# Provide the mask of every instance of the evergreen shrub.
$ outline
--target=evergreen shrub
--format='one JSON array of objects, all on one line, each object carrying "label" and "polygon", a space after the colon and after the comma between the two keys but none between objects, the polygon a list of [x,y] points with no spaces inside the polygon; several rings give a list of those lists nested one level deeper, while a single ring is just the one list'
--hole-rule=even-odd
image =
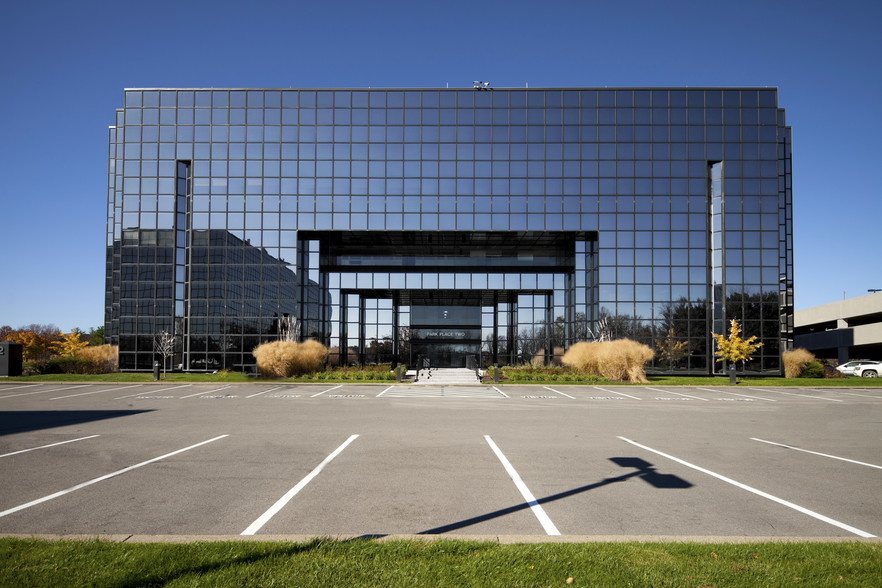
[{"label": "evergreen shrub", "polygon": [[799,376],[801,378],[824,378],[824,369],[822,364],[816,361],[809,361],[805,366]]}]

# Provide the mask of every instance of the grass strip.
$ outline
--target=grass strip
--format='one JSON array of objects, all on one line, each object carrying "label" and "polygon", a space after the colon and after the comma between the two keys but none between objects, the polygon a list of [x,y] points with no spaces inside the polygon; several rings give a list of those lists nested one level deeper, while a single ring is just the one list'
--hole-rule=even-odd
[{"label": "grass strip", "polygon": [[101,540],[48,542],[39,539],[0,538],[0,586],[76,586],[121,587],[176,586],[523,586],[796,586],[878,586],[882,577],[882,544],[861,542],[827,543],[822,542],[730,544],[679,543],[595,543],[511,544],[442,540],[435,541],[315,540],[304,543],[272,542],[200,542],[184,544],[148,543],[141,544],[113,543]]}]

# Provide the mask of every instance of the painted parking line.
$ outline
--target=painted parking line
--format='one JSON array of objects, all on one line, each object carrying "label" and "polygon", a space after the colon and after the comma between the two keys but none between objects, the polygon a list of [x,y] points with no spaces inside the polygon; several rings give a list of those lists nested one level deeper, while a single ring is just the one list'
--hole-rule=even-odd
[{"label": "painted parking line", "polygon": [[196,396],[201,396],[221,391],[228,389],[232,387],[232,385],[228,385],[215,389],[200,392],[190,395],[180,397],[180,399],[185,399],[190,398]]},{"label": "painted parking line", "polygon": [[676,392],[668,390],[665,390],[649,387],[645,389],[668,394],[673,394],[679,396],[690,398],[703,401],[710,401],[708,399],[681,393]]},{"label": "painted parking line", "polygon": [[57,498],[83,488],[134,470],[150,464],[176,455],[215,441],[230,436],[225,434],[166,454],[122,469],[93,479],[52,494],[0,512],[0,518]]},{"label": "painted parking line", "polygon": [[0,458],[11,456],[36,450],[48,448],[61,445],[83,440],[94,438],[100,436],[96,434],[97,435],[92,435],[75,439],[59,442],[41,446],[17,451],[5,454],[0,455]]},{"label": "painted parking line", "polygon": [[731,392],[727,391],[710,389],[704,388],[695,388],[698,390],[706,391],[708,392],[728,394],[741,397],[772,402],[777,402],[777,400],[748,395]]},{"label": "painted parking line", "polygon": [[262,395],[279,389],[285,388],[286,386],[282,385],[284,386],[278,386],[265,390],[261,392],[246,396],[245,398],[247,399]]},{"label": "painted parking line", "polygon": [[376,396],[378,398],[384,396],[384,395],[395,387],[394,385],[391,385],[381,392]]},{"label": "painted parking line", "polygon": [[134,384],[136,385],[131,385],[108,389],[101,389],[94,391],[74,394],[51,398],[50,400],[56,400],[85,395],[89,395],[98,393],[128,389],[143,386],[143,384]]},{"label": "painted parking line", "polygon": [[310,396],[312,398],[316,397],[331,391],[341,388],[344,385],[338,385],[331,388],[318,393]]},{"label": "painted parking line", "polygon": [[756,438],[749,438],[752,440],[789,449],[834,459],[865,466],[878,469],[882,469],[882,466],[859,461],[818,452],[808,450],[789,445]]},{"label": "painted parking line", "polygon": [[[162,388],[155,390],[151,390],[148,394],[154,395],[160,392],[164,392],[168,391],[192,386],[192,384],[183,384],[185,385],[174,386],[166,388]],[[115,400],[124,399],[134,397],[145,396],[148,392],[140,392],[138,393],[115,398]]]},{"label": "painted parking line", "polygon": [[32,384],[25,384],[13,386],[2,385],[2,391],[5,392],[8,390],[12,390],[17,389],[35,387],[40,386],[46,384],[38,383]]},{"label": "painted parking line", "polygon": [[845,392],[837,390],[835,391],[838,393],[845,394],[858,397],[882,399],[882,396],[878,396],[862,394],[858,394],[850,392]]},{"label": "painted parking line", "polygon": [[806,394],[800,394],[765,388],[761,389],[757,388],[748,388],[751,390],[765,392],[772,392],[780,394],[795,396],[799,397],[816,398],[818,399],[836,402],[843,402],[842,400],[823,397]]},{"label": "painted parking line", "polygon": [[241,535],[253,535],[258,531],[289,502],[297,494],[304,488],[336,457],[350,444],[360,435],[354,433],[341,445],[296,485],[284,495],[265,512],[242,532]]},{"label": "painted parking line", "polygon": [[617,392],[600,387],[596,386],[594,386],[595,389],[605,392],[615,394],[629,398],[637,400],[641,400],[640,398],[626,394]]},{"label": "painted parking line", "polygon": [[561,534],[521,478],[517,472],[489,435],[483,435],[486,441],[502,464],[508,474],[524,498],[534,514],[541,524],[547,535],[552,536],[557,536]]},{"label": "painted parking line", "polygon": [[709,470],[631,440],[621,436],[616,437],[628,443],[666,458],[735,486],[772,501],[857,535],[866,538],[872,538],[877,536],[836,520],[772,495]]},{"label": "painted parking line", "polygon": [[0,398],[7,398],[38,394],[53,392],[69,389],[87,387],[81,384],[82,385],[76,385],[59,388],[55,388],[47,390],[42,390],[31,392],[14,394],[1,397]]},{"label": "painted parking line", "polygon": [[497,387],[494,386],[493,389],[501,395],[506,398],[510,398],[510,396],[509,396]]},{"label": "painted parking line", "polygon": [[569,395],[549,387],[545,386],[545,389],[555,393],[566,397],[575,400],[575,397]]}]

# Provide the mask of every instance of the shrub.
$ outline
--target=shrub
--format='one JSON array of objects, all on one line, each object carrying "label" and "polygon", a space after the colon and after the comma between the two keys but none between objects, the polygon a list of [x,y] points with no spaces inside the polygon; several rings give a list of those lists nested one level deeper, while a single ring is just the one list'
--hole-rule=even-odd
[{"label": "shrub", "polygon": [[844,379],[849,377],[829,365],[824,365],[824,377],[834,379]]},{"label": "shrub", "polygon": [[279,341],[264,343],[255,348],[252,352],[257,361],[257,366],[261,375],[276,377],[287,377],[319,370],[323,364],[328,354],[328,349],[318,341],[309,340],[302,343],[287,341]]},{"label": "shrub", "polygon": [[782,353],[782,359],[784,366],[785,378],[799,378],[807,363],[815,361],[815,356],[810,352],[805,349],[800,348]]},{"label": "shrub", "polygon": [[822,364],[816,361],[808,361],[805,365],[799,377],[802,378],[824,378],[824,369]]},{"label": "shrub", "polygon": [[78,358],[93,362],[100,373],[108,373],[118,371],[118,346],[106,344],[91,346],[82,349],[78,354]]},{"label": "shrub", "polygon": [[60,357],[48,361],[42,364],[39,369],[41,374],[96,374],[103,373],[101,367],[93,361],[76,357]]},{"label": "shrub", "polygon": [[645,364],[653,358],[654,352],[646,345],[627,339],[613,341],[597,342],[581,342],[574,345],[567,351],[562,360],[564,364],[584,373],[602,376],[610,380],[648,383],[645,373]]}]

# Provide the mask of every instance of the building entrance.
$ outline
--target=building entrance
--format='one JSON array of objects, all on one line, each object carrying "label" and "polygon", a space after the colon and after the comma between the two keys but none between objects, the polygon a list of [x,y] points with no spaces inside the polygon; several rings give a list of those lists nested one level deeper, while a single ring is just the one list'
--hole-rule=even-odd
[{"label": "building entrance", "polygon": [[432,367],[466,367],[470,360],[477,362],[480,355],[481,345],[481,306],[428,306],[416,305],[411,307],[410,320],[410,365],[425,367],[427,362]]}]

